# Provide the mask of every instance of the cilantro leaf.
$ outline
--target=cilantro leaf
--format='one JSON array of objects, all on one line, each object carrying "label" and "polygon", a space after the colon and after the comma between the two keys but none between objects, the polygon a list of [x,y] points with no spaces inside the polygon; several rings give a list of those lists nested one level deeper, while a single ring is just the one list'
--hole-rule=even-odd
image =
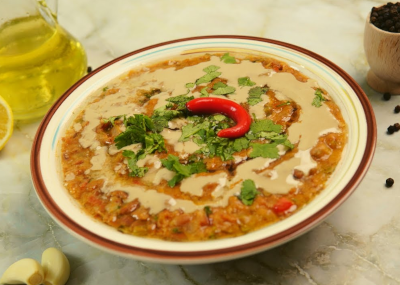
[{"label": "cilantro leaf", "polygon": [[256,83],[252,81],[251,81],[249,77],[240,77],[242,78],[238,78],[238,85],[241,86],[254,86]]},{"label": "cilantro leaf", "polygon": [[[248,147],[248,141],[246,138],[230,139],[218,137],[217,133],[221,130],[232,126],[233,122],[230,118],[220,114],[218,114],[205,117],[192,117],[197,119],[192,121],[194,126],[192,126],[187,130],[189,135],[191,130],[193,134],[193,141],[201,147],[197,152],[209,157],[219,156],[224,161],[233,159],[233,154],[236,152]],[[199,130],[195,129],[195,125],[200,125]]]},{"label": "cilantro leaf", "polygon": [[239,198],[243,203],[244,204],[248,206],[252,205],[257,194],[258,194],[254,181],[250,179],[246,179],[248,180],[243,181]]},{"label": "cilantro leaf", "polygon": [[122,117],[124,116],[120,115],[118,116],[114,116],[110,117],[107,119],[102,119],[103,123],[111,123],[112,126],[116,125],[115,124],[115,120],[117,120],[121,118]]},{"label": "cilantro leaf", "polygon": [[216,95],[225,95],[230,94],[235,92],[237,90],[233,87],[231,86],[227,86],[225,87],[221,87],[213,91],[212,93]]},{"label": "cilantro leaf", "polygon": [[256,134],[260,132],[271,132],[280,133],[282,130],[282,126],[278,124],[275,124],[272,120],[266,119],[262,120],[260,120],[253,122],[252,123],[250,129],[252,132]]},{"label": "cilantro leaf", "polygon": [[153,121],[155,126],[155,131],[160,132],[164,129],[162,128],[168,127],[168,122],[174,118],[179,116],[183,113],[181,111],[173,110],[166,110],[164,105],[164,107],[157,108],[154,112],[152,118]]},{"label": "cilantro leaf", "polygon": [[322,102],[326,101],[328,100],[324,98],[322,94],[322,90],[318,88],[315,92],[315,96],[312,102],[312,105],[319,108],[320,107],[322,106]]},{"label": "cilantro leaf", "polygon": [[210,82],[214,79],[221,75],[221,72],[212,72],[208,73],[196,80],[196,85],[201,85],[199,84]]},{"label": "cilantro leaf", "polygon": [[201,89],[200,93],[201,93],[200,97],[209,97],[209,93],[207,91],[207,87],[205,87]]},{"label": "cilantro leaf", "polygon": [[127,150],[125,150],[122,152],[123,156],[128,158],[128,167],[130,170],[130,171],[129,175],[132,177],[142,177],[147,173],[148,169],[147,167],[141,167],[137,166],[138,157],[137,153],[136,155],[133,151]]},{"label": "cilantro leaf", "polygon": [[258,138],[263,138],[276,141],[283,141],[287,139],[287,135],[285,134],[279,134],[275,132],[265,132],[263,131],[256,134],[257,139]]},{"label": "cilantro leaf", "polygon": [[150,154],[156,151],[161,152],[164,150],[165,150],[165,146],[164,139],[160,134],[156,133],[149,133],[145,135],[144,140],[144,146],[145,152]]},{"label": "cilantro leaf", "polygon": [[179,137],[179,141],[183,141],[181,142],[187,141],[190,137],[198,132],[203,129],[205,129],[209,127],[209,123],[208,122],[204,122],[200,124],[188,124],[182,127],[182,134],[180,138]]},{"label": "cilantro leaf", "polygon": [[122,154],[128,158],[128,167],[130,170],[129,176],[143,177],[148,170],[148,167],[137,167],[137,160],[144,158],[148,154],[154,153],[156,151],[165,151],[165,146],[164,139],[159,133],[154,133],[155,129],[155,126],[152,119],[144,115],[136,115],[126,118],[124,116],[124,123],[126,127],[126,130],[117,136],[114,140],[116,147],[119,149],[125,146],[135,143],[141,143],[142,149],[136,153],[125,149]]},{"label": "cilantro leaf", "polygon": [[120,149],[123,147],[136,143],[144,143],[145,139],[145,136],[148,131],[155,131],[155,127],[154,123],[152,119],[145,115],[139,114],[134,115],[124,119],[124,125],[126,126],[126,130],[117,136],[115,137],[114,141],[117,148]]},{"label": "cilantro leaf", "polygon": [[257,104],[262,101],[261,96],[261,95],[265,94],[268,90],[268,88],[256,87],[254,87],[250,89],[248,93],[249,94],[248,101],[249,105],[253,106]]},{"label": "cilantro leaf", "polygon": [[212,120],[214,120],[218,122],[220,122],[228,119],[228,117],[224,115],[220,114],[214,114],[216,115],[212,115]]},{"label": "cilantro leaf", "polygon": [[203,69],[204,72],[209,73],[217,71],[220,67],[213,65],[211,65]]},{"label": "cilantro leaf", "polygon": [[124,125],[127,127],[131,126],[135,126],[144,130],[154,130],[154,124],[152,120],[148,116],[140,114],[136,114],[127,118],[124,118]]},{"label": "cilantro leaf", "polygon": [[177,106],[176,110],[180,111],[181,110],[186,110],[186,103],[194,99],[194,96],[188,96],[185,94],[181,95],[180,95],[168,98],[166,101],[170,102],[176,105],[178,105]]},{"label": "cilantro leaf", "polygon": [[207,171],[205,164],[202,162],[197,162],[184,165],[179,162],[179,158],[176,156],[169,154],[167,158],[161,160],[162,165],[167,168],[167,169],[175,172],[176,174],[168,183],[169,187],[174,187],[174,186],[185,178],[190,176],[193,174]]},{"label": "cilantro leaf", "polygon": [[247,149],[249,146],[249,140],[247,138],[243,137],[236,139],[235,140],[233,144],[233,149],[237,152],[242,151],[240,150]]},{"label": "cilantro leaf", "polygon": [[228,86],[224,83],[222,82],[218,82],[214,84],[212,88],[215,90],[221,88],[227,87]]},{"label": "cilantro leaf", "polygon": [[293,149],[294,147],[294,145],[287,139],[282,142],[275,141],[278,142],[278,143],[283,145],[290,149]]},{"label": "cilantro leaf", "polygon": [[252,151],[249,156],[251,158],[259,157],[270,158],[279,158],[278,150],[277,145],[276,143],[268,143],[264,144],[256,143],[251,143],[250,146],[252,147]]},{"label": "cilantro leaf", "polygon": [[232,56],[229,55],[229,53],[225,53],[221,58],[221,62],[222,61],[225,63],[230,64],[234,64],[236,63],[236,59]]},{"label": "cilantro leaf", "polygon": [[[170,103],[154,110],[153,114],[151,118],[154,124],[154,129],[158,132],[162,132],[163,128],[168,127],[168,122],[174,118],[184,115],[187,112],[186,107],[186,103],[195,98],[192,96],[187,96],[186,94],[182,94],[177,96],[171,97],[166,100]],[[170,109],[174,107],[174,110]]]},{"label": "cilantro leaf", "polygon": [[119,134],[119,135],[115,137],[114,141],[117,148],[120,149],[126,146],[136,143],[140,143],[144,141],[144,135],[146,130],[137,126],[132,125],[125,130],[126,131]]}]

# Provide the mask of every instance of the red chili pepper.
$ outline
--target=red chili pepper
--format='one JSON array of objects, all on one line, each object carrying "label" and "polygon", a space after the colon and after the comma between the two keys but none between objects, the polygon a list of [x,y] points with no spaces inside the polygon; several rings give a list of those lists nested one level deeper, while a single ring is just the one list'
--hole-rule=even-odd
[{"label": "red chili pepper", "polygon": [[294,203],[290,200],[284,197],[281,197],[273,207],[274,212],[278,214],[282,213],[290,209]]},{"label": "red chili pepper", "polygon": [[197,98],[190,101],[186,104],[187,109],[191,112],[195,114],[212,114],[219,113],[227,116],[236,122],[236,126],[219,131],[217,135],[224,138],[237,138],[245,135],[249,131],[251,123],[251,117],[244,108],[240,105],[230,100],[220,98],[208,97],[202,98]]}]

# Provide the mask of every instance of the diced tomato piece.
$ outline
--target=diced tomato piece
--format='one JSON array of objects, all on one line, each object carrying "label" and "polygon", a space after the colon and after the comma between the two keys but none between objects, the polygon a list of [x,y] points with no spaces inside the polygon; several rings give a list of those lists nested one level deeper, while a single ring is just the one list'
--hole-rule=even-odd
[{"label": "diced tomato piece", "polygon": [[290,209],[293,204],[294,203],[290,200],[284,197],[281,197],[273,207],[274,212],[278,214],[280,214]]}]

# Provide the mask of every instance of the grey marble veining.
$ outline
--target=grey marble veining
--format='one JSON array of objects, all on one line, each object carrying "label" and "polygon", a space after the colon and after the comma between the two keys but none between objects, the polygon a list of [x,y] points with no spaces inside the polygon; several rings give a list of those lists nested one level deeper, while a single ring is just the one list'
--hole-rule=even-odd
[{"label": "grey marble veining", "polygon": [[[191,36],[225,34],[235,34],[264,37],[287,42],[309,49],[327,58],[341,67],[357,81],[369,97],[376,115],[378,127],[378,142],[375,157],[367,174],[355,193],[326,220],[308,233],[288,243],[274,249],[242,259],[220,263],[194,266],[164,265],[139,262],[108,254],[89,246],[68,234],[51,219],[41,205],[31,185],[29,163],[30,149],[38,124],[17,125],[11,140],[0,153],[0,275],[13,262],[23,257],[40,258],[43,249],[52,246],[59,247],[66,253],[71,263],[72,272],[68,285],[95,284],[222,284],[288,284],[354,284],[358,285],[381,284],[400,284],[400,157],[400,134],[386,135],[386,127],[400,120],[400,114],[393,114],[393,108],[400,103],[400,96],[395,96],[389,101],[382,101],[381,95],[370,89],[364,80],[368,68],[363,49],[363,33],[365,17],[372,7],[385,1],[327,0],[320,1],[300,0],[199,1],[125,0],[108,1],[70,0],[59,2],[59,22],[83,43],[89,58],[89,65],[95,68],[114,58],[139,48],[160,42]],[[385,188],[384,183],[387,177],[392,177],[396,180],[393,188]]]}]

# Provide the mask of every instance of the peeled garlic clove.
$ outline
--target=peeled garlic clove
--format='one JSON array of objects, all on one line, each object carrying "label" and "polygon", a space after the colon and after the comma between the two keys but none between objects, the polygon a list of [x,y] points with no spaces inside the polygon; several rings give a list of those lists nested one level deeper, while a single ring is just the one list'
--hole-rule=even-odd
[{"label": "peeled garlic clove", "polygon": [[41,261],[44,272],[45,278],[43,284],[48,285],[64,285],[67,281],[69,277],[70,273],[70,266],[69,262],[67,258],[62,251],[55,248],[48,248],[43,252],[42,257],[42,261]]},{"label": "peeled garlic clove", "polygon": [[35,259],[26,258],[18,261],[14,263],[5,271],[0,280],[0,284],[18,284],[37,285],[42,283],[44,278],[44,272],[40,264]]}]

